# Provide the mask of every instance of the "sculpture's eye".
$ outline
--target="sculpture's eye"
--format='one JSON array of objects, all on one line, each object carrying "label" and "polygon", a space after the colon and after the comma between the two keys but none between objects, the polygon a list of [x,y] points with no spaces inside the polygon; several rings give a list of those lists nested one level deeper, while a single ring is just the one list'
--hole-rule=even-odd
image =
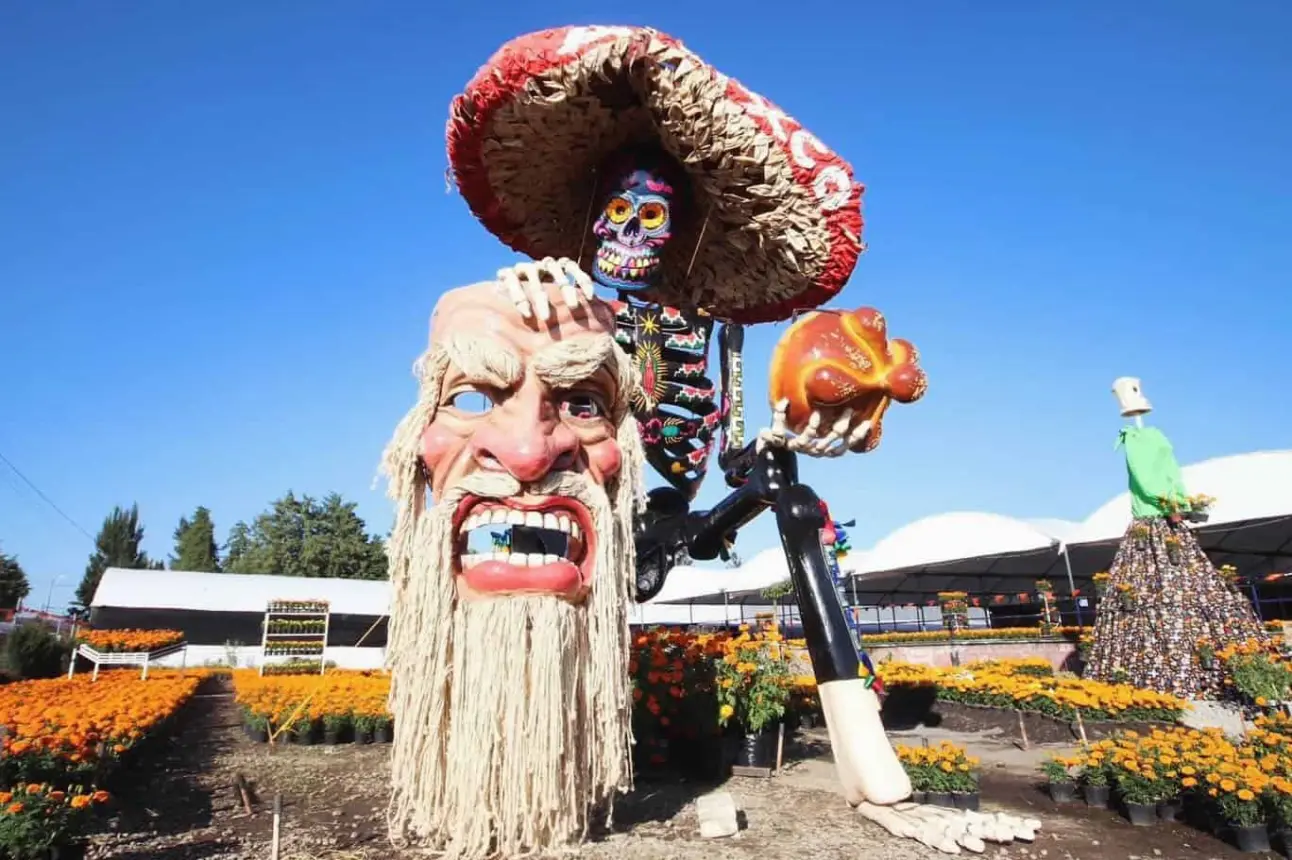
[{"label": "sculpture's eye", "polygon": [[445,402],[445,406],[461,413],[474,416],[488,413],[494,406],[494,400],[488,393],[472,388],[460,390],[452,394]]},{"label": "sculpture's eye", "polygon": [[612,223],[619,224],[625,223],[631,216],[633,212],[633,207],[631,201],[623,197],[614,197],[607,205],[604,211],[606,216]]},{"label": "sculpture's eye", "polygon": [[654,230],[664,225],[668,218],[668,210],[664,204],[657,202],[646,202],[639,210],[639,218],[643,227],[648,230]]},{"label": "sculpture's eye", "polygon": [[577,391],[569,394],[562,399],[560,406],[563,415],[579,420],[591,420],[606,417],[608,412],[601,398],[589,392],[583,391]]}]

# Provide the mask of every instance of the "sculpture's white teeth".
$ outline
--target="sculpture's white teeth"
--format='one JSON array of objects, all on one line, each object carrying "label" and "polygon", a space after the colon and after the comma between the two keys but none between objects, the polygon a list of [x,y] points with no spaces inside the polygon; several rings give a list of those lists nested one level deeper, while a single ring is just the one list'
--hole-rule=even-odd
[{"label": "sculpture's white teeth", "polygon": [[574,515],[559,509],[553,511],[523,510],[496,503],[484,503],[473,509],[462,521],[457,532],[457,544],[461,568],[465,569],[486,562],[501,562],[522,566],[535,566],[563,561],[580,565],[587,554],[583,530]]},{"label": "sculpture's white teeth", "polygon": [[561,562],[573,563],[569,559],[557,554],[543,553],[525,553],[501,551],[497,551],[489,553],[464,553],[459,556],[460,569],[465,570],[487,562],[500,562],[522,567],[534,567]]}]

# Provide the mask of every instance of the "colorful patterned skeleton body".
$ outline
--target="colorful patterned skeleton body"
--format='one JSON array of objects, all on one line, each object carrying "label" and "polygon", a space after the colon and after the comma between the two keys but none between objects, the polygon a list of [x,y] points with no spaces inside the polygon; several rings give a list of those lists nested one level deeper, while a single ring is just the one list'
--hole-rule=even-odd
[{"label": "colorful patterned skeleton body", "polygon": [[636,361],[643,387],[634,405],[648,461],[654,469],[689,500],[693,500],[704,477],[715,437],[728,413],[728,399],[724,396],[721,407],[716,396],[715,385],[708,375],[708,352],[715,321],[703,312],[689,314],[674,308],[645,303],[626,296],[612,303],[616,316],[616,340]]}]

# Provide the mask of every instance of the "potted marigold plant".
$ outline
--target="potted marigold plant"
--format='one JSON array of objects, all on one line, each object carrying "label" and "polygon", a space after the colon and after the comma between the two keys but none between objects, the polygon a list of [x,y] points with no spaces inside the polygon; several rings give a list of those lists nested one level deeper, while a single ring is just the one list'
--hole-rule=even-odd
[{"label": "potted marigold plant", "polygon": [[315,742],[315,721],[311,718],[307,716],[300,716],[291,724],[291,732],[296,743],[302,745],[313,745]]},{"label": "potted marigold plant", "polygon": [[1166,536],[1163,540],[1168,559],[1173,564],[1179,564],[1182,559],[1182,545],[1180,539],[1173,534]]},{"label": "potted marigold plant", "polygon": [[373,736],[376,722],[376,718],[372,715],[366,714],[356,714],[353,719],[354,733],[354,743],[362,745],[371,744],[373,741]]},{"label": "potted marigold plant", "polygon": [[786,654],[778,632],[772,629],[754,634],[746,630],[723,644],[725,653],[715,666],[715,686],[719,725],[724,727],[734,720],[744,731],[744,741],[738,760],[742,765],[757,767],[769,767],[774,753],[774,744],[770,731],[784,715],[790,697],[792,680]]},{"label": "potted marigold plant", "polygon": [[[1214,786],[1218,789],[1216,804],[1222,819],[1233,830],[1239,850],[1255,853],[1269,851],[1271,846],[1268,838],[1267,813],[1261,796],[1267,779],[1257,772],[1244,777],[1232,778],[1223,778]],[[1259,779],[1259,784],[1254,785],[1249,781],[1254,778]]]},{"label": "potted marigold plant", "polygon": [[1253,642],[1228,647],[1219,653],[1233,687],[1249,702],[1260,708],[1268,707],[1271,703],[1287,701],[1292,695],[1292,666],[1275,653],[1257,643]]},{"label": "potted marigold plant", "polygon": [[1041,765],[1042,772],[1046,778],[1048,790],[1053,800],[1059,803],[1067,803],[1075,800],[1076,782],[1073,771],[1074,761],[1068,758],[1060,756],[1053,756],[1044,760]]},{"label": "potted marigold plant", "polygon": [[943,626],[954,635],[958,631],[968,626],[968,596],[966,592],[958,591],[938,592],[937,602],[940,607]]},{"label": "potted marigold plant", "polygon": [[257,743],[264,743],[268,741],[269,729],[269,721],[265,715],[244,708],[244,731],[249,739]]},{"label": "potted marigold plant", "polygon": [[1096,596],[1101,598],[1106,594],[1109,587],[1110,575],[1108,571],[1102,571],[1095,573],[1092,577],[1092,581],[1096,592]]},{"label": "potted marigold plant", "polygon": [[1202,668],[1209,671],[1214,667],[1215,661],[1215,646],[1209,637],[1204,636],[1198,639],[1196,643],[1196,650],[1199,662]]},{"label": "potted marigold plant", "polygon": [[1173,792],[1173,787],[1160,779],[1152,764],[1127,757],[1114,765],[1115,780],[1129,821],[1136,826],[1147,826],[1155,824],[1158,819],[1158,803]]},{"label": "potted marigold plant", "polygon": [[931,764],[928,748],[897,745],[896,750],[899,760],[907,774],[912,786],[912,794],[910,800],[915,803],[928,803],[928,793],[933,782],[930,772]]},{"label": "potted marigold plant", "polygon": [[[942,760],[939,766],[947,775],[947,784],[952,797],[952,803],[955,808],[975,811],[979,809],[980,801],[979,776],[978,770],[979,760],[976,756],[969,756],[963,748],[945,744],[941,752]],[[952,769],[946,770],[947,765]]]},{"label": "potted marigold plant", "polygon": [[351,717],[347,714],[330,713],[325,715],[322,720],[323,732],[323,742],[327,745],[336,745],[341,742],[342,736],[351,725]]},{"label": "potted marigold plant", "polygon": [[1090,750],[1086,758],[1081,762],[1080,781],[1082,793],[1087,806],[1098,808],[1107,808],[1110,798],[1110,779],[1108,766],[1100,749]]},{"label": "potted marigold plant", "polygon": [[1200,493],[1188,497],[1187,502],[1188,509],[1184,514],[1185,519],[1199,523],[1206,522],[1209,518],[1209,511],[1216,501],[1214,497]]},{"label": "potted marigold plant", "polygon": [[1076,649],[1079,660],[1083,663],[1088,663],[1094,643],[1093,635],[1087,632],[1084,632],[1079,635],[1076,645]]},{"label": "potted marigold plant", "polygon": [[393,731],[393,720],[389,715],[383,714],[374,718],[373,729],[373,742],[379,744],[386,744],[391,742]]}]

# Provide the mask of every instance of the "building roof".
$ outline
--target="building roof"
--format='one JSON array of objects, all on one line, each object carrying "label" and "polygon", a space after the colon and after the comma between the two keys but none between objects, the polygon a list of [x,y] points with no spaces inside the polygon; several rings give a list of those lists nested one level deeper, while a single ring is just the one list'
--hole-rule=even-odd
[{"label": "building roof", "polygon": [[104,574],[91,602],[91,608],[103,607],[149,609],[177,609],[219,612],[264,612],[269,601],[276,599],[295,600],[326,600],[332,613],[371,616],[385,616],[389,611],[391,588],[388,581],[295,577],[291,576],[109,568]]}]

